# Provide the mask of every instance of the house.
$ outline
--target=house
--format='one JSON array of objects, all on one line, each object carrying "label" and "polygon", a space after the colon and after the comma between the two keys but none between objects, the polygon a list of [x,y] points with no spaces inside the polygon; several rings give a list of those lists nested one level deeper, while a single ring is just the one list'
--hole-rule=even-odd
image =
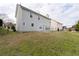
[{"label": "house", "polygon": [[62,29],[64,31],[68,31],[68,28],[65,26],[63,26]]},{"label": "house", "polygon": [[15,13],[16,21],[16,31],[22,32],[31,31],[54,31],[52,30],[56,31],[61,29],[62,28],[62,24],[54,20],[53,20],[50,18],[40,14],[25,7],[21,5],[17,4],[16,9],[16,15]]},{"label": "house", "polygon": [[53,31],[58,31],[62,30],[62,23],[59,22],[54,20],[51,20],[50,30]]}]

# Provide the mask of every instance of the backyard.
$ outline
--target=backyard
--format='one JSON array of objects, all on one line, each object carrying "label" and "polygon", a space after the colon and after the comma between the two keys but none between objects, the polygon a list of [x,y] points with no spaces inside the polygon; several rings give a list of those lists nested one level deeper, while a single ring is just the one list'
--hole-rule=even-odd
[{"label": "backyard", "polygon": [[11,33],[3,34],[0,33],[0,55],[3,56],[1,55],[5,56],[9,56],[7,55],[12,56],[70,56],[74,55],[74,56],[78,55],[79,57],[79,33],[77,32],[29,32],[23,33],[13,32],[9,32]]}]

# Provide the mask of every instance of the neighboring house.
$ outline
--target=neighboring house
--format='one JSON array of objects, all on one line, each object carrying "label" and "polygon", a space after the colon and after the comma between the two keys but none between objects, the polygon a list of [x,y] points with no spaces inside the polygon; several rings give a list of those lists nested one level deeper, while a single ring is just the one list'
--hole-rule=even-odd
[{"label": "neighboring house", "polygon": [[13,26],[14,28],[16,24],[14,24],[11,22],[7,22],[3,24],[3,28],[4,28],[10,31],[13,31]]},{"label": "neighboring house", "polygon": [[14,25],[10,22],[6,22],[8,23],[4,23],[3,27],[6,29],[10,29],[11,31],[11,27]]},{"label": "neighboring house", "polygon": [[69,29],[65,26],[63,26],[62,29],[63,31],[67,31]]},{"label": "neighboring house", "polygon": [[73,26],[67,29],[70,31],[75,32],[76,31],[75,26],[74,24]]},{"label": "neighboring house", "polygon": [[22,5],[17,4],[15,18],[16,16],[16,31],[22,32],[31,31],[55,31],[63,29],[62,28],[62,24],[54,20],[52,20],[52,19],[42,15],[27,8],[22,6]]}]

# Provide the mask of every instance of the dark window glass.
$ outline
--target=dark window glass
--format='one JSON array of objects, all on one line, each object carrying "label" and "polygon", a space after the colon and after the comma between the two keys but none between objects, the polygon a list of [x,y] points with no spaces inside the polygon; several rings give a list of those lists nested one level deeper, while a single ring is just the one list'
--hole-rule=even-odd
[{"label": "dark window glass", "polygon": [[33,17],[31,13],[30,14],[30,18],[32,18]]},{"label": "dark window glass", "polygon": [[33,28],[34,24],[34,23],[32,23],[31,25]]},{"label": "dark window glass", "polygon": [[42,29],[42,27],[38,27],[41,29]]},{"label": "dark window glass", "polygon": [[23,22],[24,27],[25,26],[25,22]]},{"label": "dark window glass", "polygon": [[38,15],[38,20],[40,20],[40,17]]},{"label": "dark window glass", "polygon": [[32,15],[29,16],[32,18]]}]

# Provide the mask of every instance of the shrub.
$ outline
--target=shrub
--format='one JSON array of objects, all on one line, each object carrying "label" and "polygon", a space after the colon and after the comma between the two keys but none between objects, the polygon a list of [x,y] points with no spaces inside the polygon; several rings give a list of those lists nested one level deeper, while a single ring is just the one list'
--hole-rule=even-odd
[{"label": "shrub", "polygon": [[12,26],[11,29],[15,32],[16,31],[15,26]]},{"label": "shrub", "polygon": [[0,28],[0,35],[5,35],[9,33],[9,31],[4,29],[5,28]]},{"label": "shrub", "polygon": [[78,22],[75,26],[75,30],[78,31],[79,31],[79,20]]}]

